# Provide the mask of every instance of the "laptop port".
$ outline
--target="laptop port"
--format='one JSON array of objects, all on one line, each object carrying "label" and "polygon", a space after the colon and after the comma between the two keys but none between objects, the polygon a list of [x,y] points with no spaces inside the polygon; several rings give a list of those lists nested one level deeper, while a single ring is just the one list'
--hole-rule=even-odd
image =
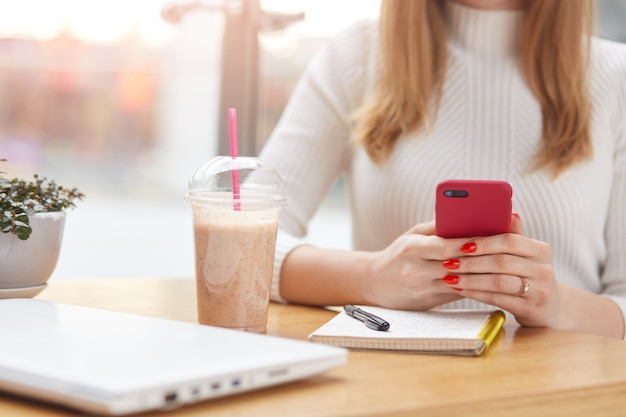
[{"label": "laptop port", "polygon": [[169,392],[171,393],[166,393],[163,398],[166,404],[169,404],[176,403],[178,399],[178,394],[175,392]]},{"label": "laptop port", "polygon": [[289,374],[288,373],[288,369],[278,369],[270,371],[269,372],[269,376],[272,377],[278,377]]}]

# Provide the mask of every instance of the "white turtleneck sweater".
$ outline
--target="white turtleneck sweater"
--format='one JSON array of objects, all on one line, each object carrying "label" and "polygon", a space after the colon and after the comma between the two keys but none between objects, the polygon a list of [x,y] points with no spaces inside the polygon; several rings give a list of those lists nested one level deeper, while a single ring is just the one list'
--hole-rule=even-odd
[{"label": "white turtleneck sweater", "polygon": [[[513,208],[521,217],[525,235],[549,243],[553,252],[553,264],[557,280],[612,298],[626,313],[626,45],[598,39],[593,40],[590,83],[593,108],[592,132],[594,147],[593,159],[575,166],[553,180],[548,172],[529,172],[533,155],[538,148],[542,122],[540,106],[526,85],[518,66],[519,29],[524,17],[522,11],[485,11],[469,8],[451,2],[447,4],[449,61],[439,113],[431,132],[407,135],[397,142],[390,157],[381,164],[374,164],[363,149],[351,147],[349,118],[373,88],[378,56],[376,22],[361,22],[340,33],[309,66],[298,85],[261,157],[279,171],[285,182],[288,205],[283,211],[277,247],[272,299],[280,302],[279,279],[282,263],[289,251],[306,242],[307,225],[332,184],[341,175],[345,177],[352,220],[352,241],[354,250],[373,251],[381,250],[414,225],[434,219],[435,185],[447,178],[502,179],[510,182],[514,190]],[[444,306],[458,308],[479,308],[483,306],[473,300],[462,300]]]}]

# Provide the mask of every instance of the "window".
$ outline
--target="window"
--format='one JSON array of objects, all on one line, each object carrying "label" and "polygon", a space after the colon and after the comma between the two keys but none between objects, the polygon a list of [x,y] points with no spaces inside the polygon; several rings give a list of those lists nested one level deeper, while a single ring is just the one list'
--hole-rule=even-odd
[{"label": "window", "polygon": [[[87,198],[68,214],[61,254],[52,279],[104,277],[192,277],[194,256],[190,211],[183,199],[187,180],[196,166],[218,153],[221,58],[225,16],[211,8],[224,2],[205,0],[199,9],[186,14],[178,24],[167,23],[161,16],[163,7],[178,3],[149,0],[26,0],[18,2],[0,1],[4,19],[0,31],[0,158],[9,159],[0,168],[11,176],[30,176],[35,173],[52,178],[61,185],[79,187]],[[375,0],[311,0],[265,1],[260,5],[265,9],[285,13],[305,12],[305,20],[282,31],[264,33],[260,36],[258,118],[254,148],[262,146],[306,62],[331,35],[352,21],[376,12]],[[228,0],[230,5],[242,5],[250,1]]]}]

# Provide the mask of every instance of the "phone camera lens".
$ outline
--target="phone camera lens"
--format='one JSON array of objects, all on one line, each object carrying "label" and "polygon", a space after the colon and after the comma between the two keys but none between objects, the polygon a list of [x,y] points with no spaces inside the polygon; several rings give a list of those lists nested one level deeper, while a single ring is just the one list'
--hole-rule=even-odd
[{"label": "phone camera lens", "polygon": [[444,196],[447,197],[453,197],[454,195],[454,191],[452,190],[445,190],[443,193]]}]

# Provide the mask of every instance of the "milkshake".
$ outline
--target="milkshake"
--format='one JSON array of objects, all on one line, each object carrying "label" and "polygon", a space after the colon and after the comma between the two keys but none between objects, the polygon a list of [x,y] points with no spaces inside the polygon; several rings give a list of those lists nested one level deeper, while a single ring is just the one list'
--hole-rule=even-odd
[{"label": "milkshake", "polygon": [[268,307],[274,263],[274,258],[278,225],[278,215],[270,216],[264,212],[217,211],[209,215],[201,210],[197,214],[194,227],[196,262],[196,280],[198,319],[199,323],[260,333],[264,333],[266,329]]},{"label": "milkshake", "polygon": [[286,202],[282,189],[282,180],[274,170],[257,158],[243,157],[217,157],[198,168],[190,178],[186,199],[191,205],[193,212],[198,323],[260,333],[266,332],[266,327],[274,264],[276,241],[280,211]]}]

